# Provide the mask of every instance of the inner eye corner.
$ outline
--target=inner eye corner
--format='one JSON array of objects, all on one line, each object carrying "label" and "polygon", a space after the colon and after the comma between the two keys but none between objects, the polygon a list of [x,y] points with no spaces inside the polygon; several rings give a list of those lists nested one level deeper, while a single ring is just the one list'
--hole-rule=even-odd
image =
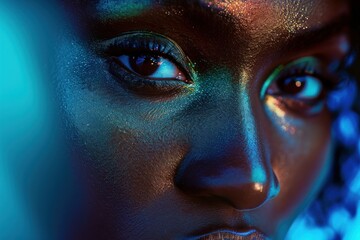
[{"label": "inner eye corner", "polygon": [[263,102],[268,94],[267,93],[269,88],[274,82],[278,80],[281,74],[281,73],[285,67],[285,66],[281,64],[271,71],[269,76],[266,78],[265,79],[261,87],[260,92],[260,98]]}]

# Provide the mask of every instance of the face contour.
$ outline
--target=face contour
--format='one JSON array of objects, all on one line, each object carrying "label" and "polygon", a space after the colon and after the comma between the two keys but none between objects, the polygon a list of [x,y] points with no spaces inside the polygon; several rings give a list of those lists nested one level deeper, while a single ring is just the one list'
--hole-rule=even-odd
[{"label": "face contour", "polygon": [[97,0],[65,3],[72,28],[64,35],[58,50],[58,80],[76,168],[83,179],[88,198],[84,202],[84,220],[73,234],[76,239],[226,239],[283,239],[292,221],[316,195],[327,174],[331,161],[331,116],[325,104],[326,97],[337,82],[341,64],[350,49],[346,26],[347,2],[338,0],[292,1],[273,0],[181,1],[129,0],[113,1]]}]

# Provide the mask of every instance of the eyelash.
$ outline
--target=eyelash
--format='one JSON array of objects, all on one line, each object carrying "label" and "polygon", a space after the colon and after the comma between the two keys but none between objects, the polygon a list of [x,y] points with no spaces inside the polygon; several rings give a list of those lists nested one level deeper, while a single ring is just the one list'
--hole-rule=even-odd
[{"label": "eyelash", "polygon": [[[133,33],[128,36],[125,35],[109,41],[104,46],[104,52],[108,60],[108,63],[110,67],[110,72],[118,78],[120,83],[129,89],[145,95],[153,95],[166,94],[180,91],[187,87],[193,83],[193,74],[190,62],[176,44],[170,40],[162,36],[158,36],[154,34],[140,33]],[[146,78],[138,75],[132,72],[117,60],[117,56],[126,55],[130,56],[139,55],[147,55],[158,56],[169,60],[186,75],[186,81],[182,81],[171,79],[162,80]]]}]

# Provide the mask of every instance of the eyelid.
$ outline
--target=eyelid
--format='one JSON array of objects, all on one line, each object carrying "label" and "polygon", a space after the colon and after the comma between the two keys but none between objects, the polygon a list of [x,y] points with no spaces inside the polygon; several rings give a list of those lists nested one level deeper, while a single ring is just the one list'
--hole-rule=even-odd
[{"label": "eyelid", "polygon": [[134,32],[126,32],[114,38],[100,42],[97,45],[98,52],[104,57],[108,58],[114,56],[118,55],[131,54],[137,54],[146,52],[149,53],[153,53],[159,56],[161,56],[174,62],[185,75],[192,81],[196,78],[196,73],[194,69],[194,65],[175,41],[163,35],[155,33],[147,32],[138,31]]}]

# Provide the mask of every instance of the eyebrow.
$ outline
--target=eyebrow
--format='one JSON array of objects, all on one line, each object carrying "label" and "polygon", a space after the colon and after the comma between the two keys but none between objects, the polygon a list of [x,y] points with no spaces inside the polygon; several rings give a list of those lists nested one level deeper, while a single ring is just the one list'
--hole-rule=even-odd
[{"label": "eyebrow", "polygon": [[285,41],[285,45],[284,46],[285,50],[298,50],[315,46],[329,39],[334,36],[343,32],[350,24],[350,16],[347,14],[342,14],[329,22],[321,26],[302,31],[295,34]]},{"label": "eyebrow", "polygon": [[[297,51],[315,46],[340,33],[344,32],[345,28],[349,26],[351,22],[350,16],[347,12],[336,17],[323,25],[314,27],[310,27],[304,30],[294,33],[289,36],[289,32],[281,38],[286,39],[282,44],[282,49],[286,51]],[[208,5],[206,0],[150,0],[144,1],[134,0],[120,1],[124,4],[129,4],[132,6],[118,8],[121,4],[116,8],[112,8],[107,4],[101,9],[103,14],[107,15],[111,12],[118,17],[122,15],[123,17],[131,19],[133,17],[140,15],[150,9],[153,8],[155,3],[160,6],[178,5],[192,9],[196,9],[208,16],[222,10],[215,7],[217,6],[213,4]],[[96,6],[99,7],[105,0],[92,0],[96,2]],[[117,22],[113,20],[112,23]],[[130,4],[135,3],[135,5]]]}]

